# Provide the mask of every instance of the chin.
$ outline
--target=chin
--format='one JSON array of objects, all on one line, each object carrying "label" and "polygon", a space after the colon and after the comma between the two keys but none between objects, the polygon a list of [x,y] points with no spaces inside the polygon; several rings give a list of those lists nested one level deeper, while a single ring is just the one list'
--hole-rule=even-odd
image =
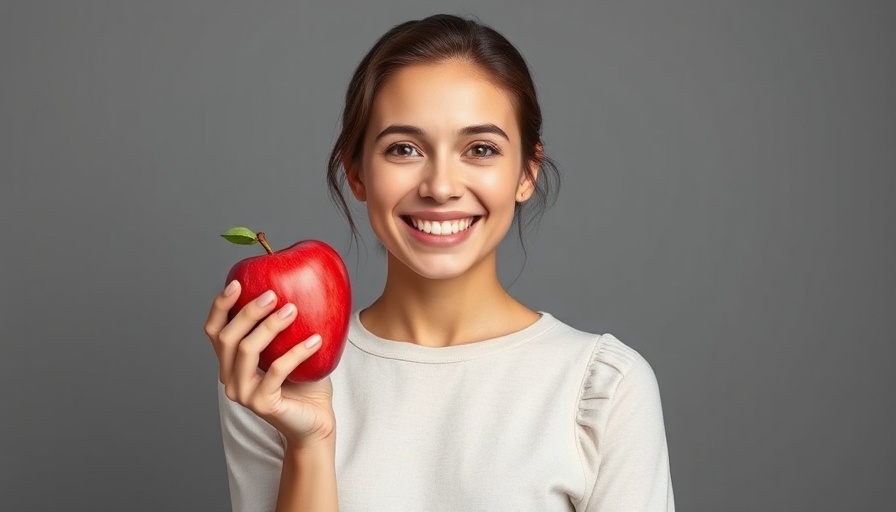
[{"label": "chin", "polygon": [[416,258],[409,258],[393,254],[396,259],[408,269],[421,277],[432,280],[447,280],[461,277],[470,271],[474,265],[459,261],[459,257],[446,255],[439,258],[434,258],[436,261],[425,261],[431,258],[423,258],[423,261]]},{"label": "chin", "polygon": [[437,281],[441,281],[454,279],[460,277],[464,275],[464,271],[434,271],[430,269],[424,272],[418,271],[415,268],[415,272],[420,276],[429,280]]},{"label": "chin", "polygon": [[432,280],[447,280],[457,278],[463,276],[469,271],[469,267],[460,268],[455,264],[453,265],[442,266],[436,265],[423,265],[409,266],[410,269],[418,275],[424,278]]}]

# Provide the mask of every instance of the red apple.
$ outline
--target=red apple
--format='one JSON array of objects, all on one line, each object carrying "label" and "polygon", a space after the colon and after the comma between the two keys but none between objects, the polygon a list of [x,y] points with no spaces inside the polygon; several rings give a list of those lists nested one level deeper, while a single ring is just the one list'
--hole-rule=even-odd
[{"label": "red apple", "polygon": [[268,246],[263,232],[255,233],[246,228],[233,228],[221,235],[231,242],[242,244],[262,243],[268,254],[246,258],[235,264],[228,273],[225,284],[235,279],[241,283],[240,297],[228,313],[229,321],[247,304],[269,289],[277,294],[276,310],[289,302],[296,306],[297,313],[294,321],[276,336],[260,355],[259,368],[267,372],[273,362],[291,348],[316,333],[322,337],[321,346],[311,357],[297,366],[286,379],[293,382],[316,381],[328,376],[338,364],[345,346],[351,310],[351,293],[348,273],[342,259],[336,251],[326,243],[316,240],[300,241],[287,248],[275,252]]}]

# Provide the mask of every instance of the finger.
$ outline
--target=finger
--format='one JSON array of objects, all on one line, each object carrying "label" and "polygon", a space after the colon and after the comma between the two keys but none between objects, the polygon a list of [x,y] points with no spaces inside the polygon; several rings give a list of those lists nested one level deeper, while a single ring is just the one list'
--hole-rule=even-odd
[{"label": "finger", "polygon": [[241,286],[238,280],[232,280],[224,289],[220,294],[216,296],[213,302],[204,327],[205,333],[212,341],[216,340],[219,334],[228,322],[227,315],[229,310],[235,304],[240,294]]},{"label": "finger", "polygon": [[273,291],[269,290],[258,296],[254,301],[245,305],[221,331],[218,336],[221,379],[225,384],[229,381],[238,349],[244,339],[249,333],[274,307],[277,301],[276,295]]},{"label": "finger", "polygon": [[228,313],[240,296],[241,290],[241,283],[233,279],[214,300],[205,325],[205,332],[211,342],[219,363],[219,382],[226,383],[225,376],[229,374],[229,370],[233,356],[230,350],[220,342],[220,334],[228,322]]},{"label": "finger", "polygon": [[272,313],[251,332],[239,345],[233,368],[233,376],[237,394],[241,397],[243,393],[249,394],[254,392],[256,383],[259,378],[256,370],[258,366],[261,351],[265,349],[276,336],[296,319],[296,307],[291,303],[287,303],[276,312]]},{"label": "finger", "polygon": [[276,393],[283,385],[289,374],[298,366],[314,354],[321,347],[321,338],[319,334],[315,334],[293,347],[272,363],[272,365],[262,379],[257,389],[257,394],[261,396],[265,396]]},{"label": "finger", "polygon": [[276,306],[278,299],[277,295],[271,290],[267,290],[243,306],[224,327],[220,332],[218,337],[223,341],[233,343],[238,343],[250,333],[260,321],[264,319]]}]

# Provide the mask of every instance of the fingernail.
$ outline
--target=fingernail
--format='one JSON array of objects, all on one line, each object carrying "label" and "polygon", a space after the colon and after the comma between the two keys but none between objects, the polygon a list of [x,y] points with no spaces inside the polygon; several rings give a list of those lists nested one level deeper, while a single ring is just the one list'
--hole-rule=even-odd
[{"label": "fingernail", "polygon": [[272,290],[268,290],[258,298],[256,300],[256,305],[259,307],[264,307],[269,305],[275,300],[276,296]]},{"label": "fingernail", "polygon": [[278,318],[282,320],[287,318],[291,316],[296,310],[295,306],[289,302],[279,310],[278,314]]},{"label": "fingernail", "polygon": [[236,280],[232,280],[227,286],[224,290],[223,296],[227,297],[231,295],[236,291],[237,287],[237,282]]},{"label": "fingernail", "polygon": [[304,342],[305,346],[305,347],[309,349],[314,347],[320,343],[321,341],[321,336],[317,334],[314,334]]}]

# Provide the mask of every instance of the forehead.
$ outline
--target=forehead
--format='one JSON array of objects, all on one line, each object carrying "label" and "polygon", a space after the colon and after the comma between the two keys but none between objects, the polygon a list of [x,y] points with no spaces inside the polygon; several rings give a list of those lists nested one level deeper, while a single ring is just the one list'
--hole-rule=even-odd
[{"label": "forehead", "polygon": [[498,125],[513,139],[519,137],[515,113],[511,93],[499,85],[480,67],[465,61],[448,61],[436,64],[426,64],[405,66],[399,69],[383,83],[374,100],[368,130],[368,134],[393,124],[408,124],[421,127],[427,132],[442,130],[456,131],[460,127],[490,123]]}]

